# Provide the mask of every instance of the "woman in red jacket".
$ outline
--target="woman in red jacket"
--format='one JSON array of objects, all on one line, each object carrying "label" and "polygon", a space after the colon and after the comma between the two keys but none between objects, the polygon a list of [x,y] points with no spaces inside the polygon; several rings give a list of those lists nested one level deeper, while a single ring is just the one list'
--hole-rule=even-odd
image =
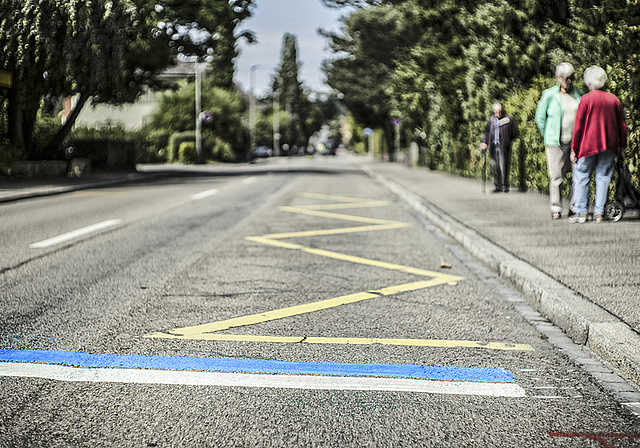
[{"label": "woman in red jacket", "polygon": [[[574,180],[575,214],[569,221],[573,223],[586,223],[590,179],[591,173],[595,171],[596,191],[594,209],[594,222],[602,222],[604,206],[607,199],[609,186],[615,164],[615,160],[618,149],[626,147],[626,134],[627,130],[620,101],[615,95],[602,91],[607,79],[605,71],[601,67],[593,66],[584,71],[584,80],[590,92],[582,97],[578,107],[572,141],[571,160],[575,162]],[[623,150],[620,157],[624,156]]]}]

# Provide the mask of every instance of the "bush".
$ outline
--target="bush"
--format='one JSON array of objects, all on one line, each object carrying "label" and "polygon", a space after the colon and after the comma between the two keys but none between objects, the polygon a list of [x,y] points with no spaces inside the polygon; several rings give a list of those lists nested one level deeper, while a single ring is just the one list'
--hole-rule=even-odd
[{"label": "bush", "polygon": [[235,161],[236,155],[231,144],[214,135],[212,132],[203,132],[203,150],[206,159],[212,158],[217,161],[229,161],[227,162]]},{"label": "bush", "polygon": [[354,152],[358,154],[366,154],[367,150],[365,143],[360,141],[360,142],[355,143],[353,147]]},{"label": "bush", "polygon": [[197,162],[197,154],[195,144],[195,142],[191,141],[183,141],[179,146],[179,155],[178,160],[180,163],[191,164]]},{"label": "bush", "polygon": [[92,168],[103,169],[135,169],[136,157],[136,150],[135,143],[131,141],[108,139],[74,139],[72,142],[75,157],[87,158],[91,160]]},{"label": "bush", "polygon": [[82,126],[82,127],[75,127],[71,134],[74,138],[88,140],[92,139],[107,140],[128,140],[128,134],[122,126],[106,126],[99,129],[91,127]]},{"label": "bush", "polygon": [[167,144],[166,153],[167,154],[166,158],[169,163],[173,163],[179,159],[179,150],[181,143],[186,142],[194,142],[194,148],[195,146],[195,131],[186,131],[182,132],[177,132],[172,134],[169,139]]},{"label": "bush", "polygon": [[170,130],[156,129],[148,129],[144,128],[132,134],[132,137],[136,144],[136,161],[139,163],[163,163],[167,161],[167,148],[170,137],[172,133]]},{"label": "bush", "polygon": [[504,102],[505,110],[514,116],[519,128],[519,136],[514,142],[512,150],[511,176],[513,185],[519,184],[521,188],[531,189],[542,192],[549,192],[549,183],[544,142],[535,121],[535,116],[538,102],[544,90],[556,82],[546,77],[538,77],[533,80],[532,87],[515,92]]},{"label": "bush", "polygon": [[[245,152],[246,144],[246,129],[243,123],[243,118],[246,106],[245,101],[239,93],[214,87],[204,82],[202,88],[202,109],[207,111],[213,116],[212,120],[202,125],[203,147],[205,159],[213,157],[220,160],[233,159],[226,149],[226,145],[231,145],[236,152]],[[179,145],[184,141],[195,140],[195,115],[193,106],[194,88],[192,83],[182,87],[175,93],[164,95],[155,110],[147,129],[161,131],[171,131],[177,135],[167,144],[167,161],[172,162],[178,158]],[[220,140],[215,140],[207,135],[210,134]],[[226,143],[220,145],[218,141]]]},{"label": "bush", "polygon": [[61,129],[62,125],[59,118],[55,117],[42,116],[38,116],[34,127],[33,142],[34,151],[31,157],[35,160],[65,160],[64,148],[56,148],[54,152],[47,150],[47,145],[55,134]]},{"label": "bush", "polygon": [[8,171],[12,163],[16,161],[23,160],[25,157],[24,151],[23,151],[16,146],[12,145],[7,138],[0,136],[0,175],[4,174],[8,174]]}]

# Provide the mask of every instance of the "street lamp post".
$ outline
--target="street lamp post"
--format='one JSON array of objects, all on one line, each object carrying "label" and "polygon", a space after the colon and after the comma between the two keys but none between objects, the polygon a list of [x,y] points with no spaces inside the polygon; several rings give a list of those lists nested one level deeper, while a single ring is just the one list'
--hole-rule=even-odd
[{"label": "street lamp post", "polygon": [[250,104],[250,151],[254,149],[255,133],[255,110],[256,104],[254,92],[255,77],[254,72],[259,66],[259,64],[255,64],[250,67]]}]

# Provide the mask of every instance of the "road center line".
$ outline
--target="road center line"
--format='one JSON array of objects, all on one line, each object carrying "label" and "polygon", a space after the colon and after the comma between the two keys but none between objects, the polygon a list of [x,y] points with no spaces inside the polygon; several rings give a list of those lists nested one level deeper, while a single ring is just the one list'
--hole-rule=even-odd
[{"label": "road center line", "polygon": [[191,200],[200,200],[217,194],[220,192],[216,189],[211,189],[202,192],[191,195]]},{"label": "road center line", "polygon": [[119,219],[111,219],[70,232],[54,237],[36,243],[30,244],[29,248],[45,248],[53,246],[94,232],[118,225],[123,221]]}]

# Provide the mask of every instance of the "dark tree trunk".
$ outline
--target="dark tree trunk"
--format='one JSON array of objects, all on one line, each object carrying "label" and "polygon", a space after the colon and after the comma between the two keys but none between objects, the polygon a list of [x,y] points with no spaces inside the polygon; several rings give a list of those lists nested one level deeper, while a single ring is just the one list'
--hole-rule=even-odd
[{"label": "dark tree trunk", "polygon": [[89,99],[89,95],[82,92],[72,112],[65,123],[55,135],[50,140],[46,147],[48,153],[55,153],[63,145],[64,141],[73,127],[78,116],[87,100]]},{"label": "dark tree trunk", "polygon": [[21,94],[18,88],[9,89],[8,100],[8,138],[13,145],[23,150],[27,159],[32,159],[35,155],[33,145],[33,135],[38,107],[30,107],[28,98]]}]

